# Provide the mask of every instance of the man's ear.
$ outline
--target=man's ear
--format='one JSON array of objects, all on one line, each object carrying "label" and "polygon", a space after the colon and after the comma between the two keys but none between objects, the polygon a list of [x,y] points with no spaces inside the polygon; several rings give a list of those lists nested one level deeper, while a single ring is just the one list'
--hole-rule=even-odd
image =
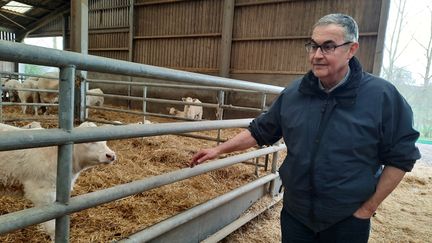
[{"label": "man's ear", "polygon": [[359,43],[357,42],[355,42],[350,45],[349,54],[349,59],[351,59],[356,53],[359,48]]}]

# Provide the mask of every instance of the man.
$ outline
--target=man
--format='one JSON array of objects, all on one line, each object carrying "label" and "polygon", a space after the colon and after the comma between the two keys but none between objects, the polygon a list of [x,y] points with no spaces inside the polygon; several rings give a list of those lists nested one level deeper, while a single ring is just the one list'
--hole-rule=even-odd
[{"label": "man", "polygon": [[363,71],[358,59],[354,56],[359,47],[358,38],[358,28],[354,19],[349,16],[341,14],[330,14],[322,18],[314,25],[310,41],[305,45],[311,65],[311,71],[284,90],[266,113],[262,114],[251,122],[249,128],[228,141],[214,148],[204,149],[195,154],[191,162],[192,166],[214,158],[223,153],[246,149],[255,145],[270,145],[283,138],[289,152],[279,170],[284,188],[283,207],[281,215],[282,242],[367,242],[369,237],[370,219],[382,201],[393,191],[407,171],[411,171],[416,160],[420,158],[420,154],[414,143],[420,134],[412,128],[412,110],[393,85],[386,81]]}]

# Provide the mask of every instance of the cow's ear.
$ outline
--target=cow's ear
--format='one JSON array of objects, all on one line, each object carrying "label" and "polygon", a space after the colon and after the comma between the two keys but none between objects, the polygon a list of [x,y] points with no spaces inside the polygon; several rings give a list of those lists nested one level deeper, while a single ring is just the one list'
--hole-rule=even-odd
[{"label": "cow's ear", "polygon": [[197,102],[195,101],[198,99],[194,98],[192,100],[193,102]]},{"label": "cow's ear", "polygon": [[186,98],[182,97],[182,101],[186,101]]}]

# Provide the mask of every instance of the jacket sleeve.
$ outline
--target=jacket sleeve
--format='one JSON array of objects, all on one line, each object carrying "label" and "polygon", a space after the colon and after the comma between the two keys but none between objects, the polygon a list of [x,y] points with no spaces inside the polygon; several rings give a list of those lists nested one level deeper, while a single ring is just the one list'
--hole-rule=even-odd
[{"label": "jacket sleeve", "polygon": [[282,133],[280,116],[280,112],[282,100],[283,92],[275,101],[271,106],[268,111],[263,113],[253,120],[250,124],[248,128],[252,135],[260,146],[267,145],[271,145],[278,141],[282,137]]},{"label": "jacket sleeve", "polygon": [[411,171],[416,160],[420,159],[420,153],[415,144],[420,134],[413,127],[413,114],[410,106],[393,85],[389,89],[384,92],[382,103],[382,122],[380,134],[381,134],[379,149],[379,159],[383,164],[395,167],[405,171]]}]

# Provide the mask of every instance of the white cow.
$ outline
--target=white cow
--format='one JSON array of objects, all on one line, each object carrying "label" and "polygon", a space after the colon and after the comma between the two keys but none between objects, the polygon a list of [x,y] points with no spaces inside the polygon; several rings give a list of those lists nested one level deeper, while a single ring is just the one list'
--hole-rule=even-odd
[{"label": "white cow", "polygon": [[6,81],[4,85],[4,88],[8,90],[4,92],[7,93],[8,93],[11,102],[17,102],[19,97],[18,95],[18,91],[13,89],[18,89],[22,87],[22,85],[18,80],[14,79],[9,79],[11,80]]},{"label": "white cow", "polygon": [[[186,105],[185,104],[184,109],[185,117],[191,119],[197,120],[201,120],[202,118],[203,108],[202,106]],[[200,100],[196,98],[187,97],[181,99],[185,102],[197,103],[201,103],[201,101]]]},{"label": "white cow", "polygon": [[[24,197],[32,201],[35,207],[46,205],[55,201],[56,189],[57,153],[57,146],[47,147],[8,151],[4,151],[0,152],[0,183],[6,186],[11,185],[22,184],[24,191]],[[116,158],[115,153],[106,145],[106,141],[100,141],[91,143],[75,144],[73,150],[72,179],[71,186],[72,188],[81,171],[100,164],[108,164],[113,162]],[[54,239],[55,231],[55,223],[53,219],[42,224],[46,232],[50,235],[51,239]],[[1,124],[0,131],[6,131],[23,132],[28,130]],[[90,127],[96,127],[95,123],[85,122],[80,125],[79,128]]]},{"label": "white cow", "polygon": [[[53,90],[57,90],[58,92],[59,86],[59,79],[58,81],[59,74],[54,72],[52,73],[45,73],[44,76],[52,77],[58,79],[40,78],[38,79],[37,86],[38,89]],[[58,93],[51,92],[47,92],[39,91],[39,98],[42,104],[43,103],[55,103],[58,99]],[[44,114],[46,115],[49,113],[49,109],[47,108]]]},{"label": "white cow", "polygon": [[[34,91],[26,91],[20,90],[19,92],[18,90],[18,95],[21,101],[21,103],[30,103],[30,101],[34,103],[38,103],[39,99],[39,95],[38,92]],[[22,84],[22,88],[31,89],[37,89],[38,87],[38,83],[36,80],[32,79],[25,79]],[[26,113],[27,106],[22,105],[22,110],[23,114],[27,114]],[[38,115],[38,107],[34,105],[34,111],[35,115]]]},{"label": "white cow", "polygon": [[7,80],[8,82],[9,78],[0,78],[1,82],[1,84],[3,87],[6,82]]},{"label": "white cow", "polygon": [[184,114],[187,114],[183,111],[178,110],[173,107],[170,107],[169,110],[169,114],[174,115],[177,117],[181,117],[185,118],[187,116]]},{"label": "white cow", "polygon": [[43,129],[43,128],[40,123],[41,122],[33,121],[32,122],[23,126],[20,127],[23,129]]},{"label": "white cow", "polygon": [[103,106],[104,102],[104,97],[102,96],[92,96],[91,93],[98,94],[104,94],[102,90],[99,88],[95,88],[97,89],[92,89],[88,90],[88,94],[86,96],[86,105],[91,106]]}]

